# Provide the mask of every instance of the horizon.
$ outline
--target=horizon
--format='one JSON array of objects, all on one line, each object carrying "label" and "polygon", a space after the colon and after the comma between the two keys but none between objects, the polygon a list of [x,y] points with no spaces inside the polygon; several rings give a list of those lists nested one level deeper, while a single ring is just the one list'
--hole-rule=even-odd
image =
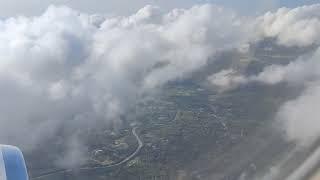
[{"label": "horizon", "polygon": [[258,1],[244,0],[240,1],[228,0],[187,0],[167,1],[151,0],[153,1],[139,0],[130,1],[129,3],[124,0],[110,1],[95,0],[91,1],[83,0],[46,0],[48,1],[31,0],[22,2],[18,0],[0,0],[0,18],[4,19],[19,16],[39,16],[51,5],[59,6],[63,5],[82,12],[90,14],[122,15],[126,16],[127,15],[133,14],[146,5],[152,5],[157,6],[164,10],[168,11],[175,8],[189,8],[195,5],[208,4],[214,4],[231,9],[242,15],[256,15],[264,13],[267,11],[273,11],[282,7],[294,8],[299,6],[315,4],[319,1],[313,0],[296,0],[292,1],[286,0],[262,0]]}]

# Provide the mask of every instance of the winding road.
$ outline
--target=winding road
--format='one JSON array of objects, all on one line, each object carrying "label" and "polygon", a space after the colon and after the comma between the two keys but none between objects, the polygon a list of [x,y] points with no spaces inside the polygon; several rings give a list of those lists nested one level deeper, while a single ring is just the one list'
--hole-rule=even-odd
[{"label": "winding road", "polygon": [[143,146],[144,145],[143,142],[138,135],[136,131],[137,129],[137,127],[133,127],[132,129],[132,133],[135,137],[138,143],[138,146],[135,151],[124,159],[117,163],[109,165],[103,166],[90,167],[86,167],[75,169],[64,169],[52,171],[41,175],[36,177],[30,178],[31,180],[36,179],[40,179],[51,176],[64,173],[69,173],[75,171],[90,170],[105,169],[112,168],[123,165],[124,164],[131,160],[139,153]]}]

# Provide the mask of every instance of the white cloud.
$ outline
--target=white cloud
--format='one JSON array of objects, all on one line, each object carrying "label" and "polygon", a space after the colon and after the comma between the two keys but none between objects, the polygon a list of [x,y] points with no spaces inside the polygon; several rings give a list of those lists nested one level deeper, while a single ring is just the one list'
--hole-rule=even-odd
[{"label": "white cloud", "polygon": [[319,118],[320,114],[318,110],[320,103],[320,89],[319,85],[315,85],[317,86],[312,86],[305,90],[301,96],[294,100],[288,102],[283,105],[279,111],[277,116],[277,120],[284,124],[286,128],[287,137],[291,140],[304,144],[308,144],[308,143],[312,142],[318,138],[320,134],[320,123]]},{"label": "white cloud", "polygon": [[243,84],[246,84],[248,80],[247,81],[246,77],[236,72],[235,70],[231,69],[226,69],[228,70],[223,70],[208,77],[208,82],[215,86],[213,87],[216,88],[220,91],[222,92],[225,91],[232,90]]},{"label": "white cloud", "polygon": [[254,75],[246,76],[232,69],[223,70],[213,75],[208,79],[210,83],[216,86],[223,91],[237,88],[238,86],[250,83],[261,83],[267,85],[273,85],[281,83],[286,83],[292,88],[296,88],[303,89],[300,96],[284,104],[278,111],[276,120],[282,124],[286,131],[288,140],[296,141],[299,144],[308,144],[320,136],[319,123],[317,119],[319,116],[316,109],[320,101],[319,97],[320,75],[320,65],[319,61],[320,55],[320,50],[319,46],[320,40],[319,32],[320,28],[320,4],[300,7],[293,9],[282,8],[274,13],[267,13],[263,16],[259,17],[255,20],[257,29],[256,40],[267,38],[274,38],[279,45],[287,46],[306,47],[315,46],[319,48],[310,55],[301,57],[297,59],[293,59],[288,65],[281,65],[275,64],[265,67],[261,72]]},{"label": "white cloud", "polygon": [[[307,86],[314,83],[320,79],[320,74],[318,70],[320,69],[319,56],[320,58],[320,48],[314,52],[311,57],[304,56],[297,59],[293,61],[286,65],[272,65],[266,66],[259,74],[249,76],[245,76],[231,69],[227,70],[223,70],[217,73],[212,75],[211,77],[215,77],[215,81],[210,81],[215,85],[221,88],[225,88],[226,91],[230,85],[234,88],[238,86],[252,82],[261,83],[268,85],[273,85],[281,83],[288,83],[292,85],[299,86]],[[227,83],[216,83],[220,81],[224,81],[231,82],[235,81],[233,84]],[[236,81],[238,79],[241,79],[241,81]]]},{"label": "white cloud", "polygon": [[258,27],[261,29],[257,32],[262,34],[258,35],[264,37],[276,38],[279,44],[287,46],[307,46],[320,43],[319,37],[320,23],[320,7],[319,3],[314,5],[298,7],[294,9],[285,8],[281,8],[274,13],[269,12],[262,16],[257,19]]},{"label": "white cloud", "polygon": [[147,6],[130,16],[126,17],[115,16],[107,18],[103,16],[83,14],[69,8],[50,6],[42,16],[30,18],[24,17],[6,19],[0,22],[0,91],[2,98],[0,105],[0,136],[3,143],[18,144],[27,149],[33,149],[38,144],[55,134],[62,125],[74,123],[72,128],[87,126],[95,126],[96,122],[103,121],[110,124],[121,122],[120,117],[130,109],[141,96],[170,81],[189,76],[195,71],[206,65],[208,59],[218,51],[241,47],[248,42],[246,20],[238,17],[232,12],[213,5],[194,6],[190,9],[176,9],[168,13],[164,13],[158,8],[151,6]]}]

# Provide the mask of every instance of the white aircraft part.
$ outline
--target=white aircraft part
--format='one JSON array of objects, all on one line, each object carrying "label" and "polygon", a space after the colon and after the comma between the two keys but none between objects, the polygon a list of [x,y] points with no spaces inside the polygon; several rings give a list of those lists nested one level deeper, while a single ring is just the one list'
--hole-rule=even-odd
[{"label": "white aircraft part", "polygon": [[0,180],[7,180],[6,175],[5,165],[3,157],[1,145],[0,147]]}]

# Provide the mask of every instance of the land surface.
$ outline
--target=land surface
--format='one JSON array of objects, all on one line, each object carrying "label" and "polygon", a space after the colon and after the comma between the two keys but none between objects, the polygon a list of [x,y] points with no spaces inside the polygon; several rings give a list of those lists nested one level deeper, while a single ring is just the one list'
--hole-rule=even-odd
[{"label": "land surface", "polygon": [[199,179],[230,180],[241,180],[260,179],[275,166],[276,162],[283,161],[283,166],[291,162],[278,177],[285,178],[311,153],[307,152],[293,152],[294,145],[287,142],[282,138],[281,131],[275,128],[274,115],[282,103],[296,96],[296,92],[288,91],[288,87],[284,84],[269,86],[258,84],[245,85],[231,91],[221,93],[206,84],[203,78],[226,67],[232,67],[248,74],[258,72],[264,67],[270,64],[286,64],[303,52],[311,51],[313,49],[291,49],[280,47],[274,47],[272,52],[264,50],[269,46],[275,46],[269,42],[262,42],[255,48],[251,54],[222,53],[214,63],[195,73],[191,78],[170,83],[165,86],[153,96],[146,97],[137,103],[133,110],[123,117],[122,127],[115,129],[110,129],[108,125],[102,125],[94,129],[83,130],[81,136],[85,141],[88,148],[83,155],[84,161],[79,167],[61,169],[55,164],[55,159],[65,153],[58,148],[62,145],[59,140],[64,138],[63,133],[59,136],[52,138],[52,142],[45,148],[41,148],[26,155],[31,177],[46,180],[67,180],[75,179],[82,180],[86,179],[95,180],[195,180]]}]

